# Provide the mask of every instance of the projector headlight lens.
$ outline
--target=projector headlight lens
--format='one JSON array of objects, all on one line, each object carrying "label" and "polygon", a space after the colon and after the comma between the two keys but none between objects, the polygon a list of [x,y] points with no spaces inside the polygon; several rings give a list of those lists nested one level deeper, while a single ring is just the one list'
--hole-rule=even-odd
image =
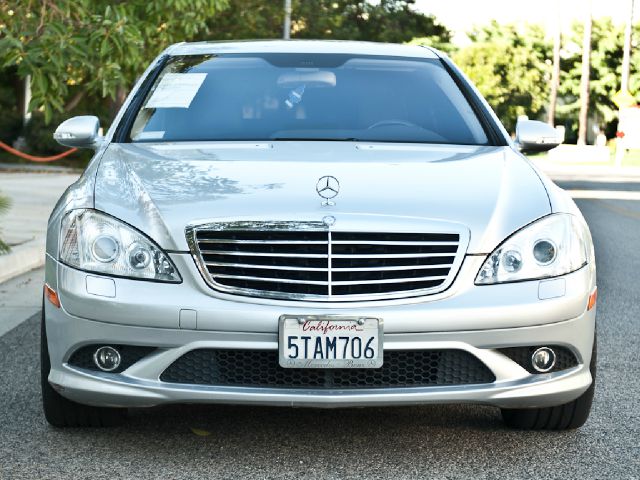
[{"label": "projector headlight lens", "polygon": [[586,224],[577,217],[567,214],[553,214],[536,221],[523,228],[508,238],[492,253],[487,257],[476,278],[476,285],[484,285],[546,278],[560,276],[577,270],[586,264],[591,257],[590,250],[590,235]]}]

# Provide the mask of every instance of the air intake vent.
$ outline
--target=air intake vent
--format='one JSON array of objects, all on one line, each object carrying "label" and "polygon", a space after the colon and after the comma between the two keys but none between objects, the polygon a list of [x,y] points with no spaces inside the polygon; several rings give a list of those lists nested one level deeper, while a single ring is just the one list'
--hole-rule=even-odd
[{"label": "air intake vent", "polygon": [[344,389],[373,388],[419,387],[450,385],[487,384],[495,381],[495,376],[483,363],[470,353],[460,350],[434,350],[384,351],[384,365],[377,369],[290,369],[280,367],[278,363],[278,351],[259,350],[197,349],[186,353],[167,368],[160,376],[161,381],[171,383],[245,387],[283,388]]}]

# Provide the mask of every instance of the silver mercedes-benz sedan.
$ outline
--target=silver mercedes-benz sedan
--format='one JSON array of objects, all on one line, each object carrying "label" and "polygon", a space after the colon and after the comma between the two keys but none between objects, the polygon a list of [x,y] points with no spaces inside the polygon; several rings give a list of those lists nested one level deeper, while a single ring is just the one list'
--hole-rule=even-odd
[{"label": "silver mercedes-benz sedan", "polygon": [[53,135],[62,145],[95,148],[95,155],[81,178],[67,190],[52,213],[48,227],[42,332],[42,388],[45,417],[54,426],[110,425],[122,419],[127,408],[176,403],[238,404],[313,407],[381,406],[463,402],[498,406],[508,426],[530,429],[579,428],[588,418],[594,391],[595,363],[596,274],[593,247],[588,227],[573,201],[520,153],[548,150],[559,143],[555,130],[540,122],[520,120],[513,142],[483,98],[447,56],[427,47],[316,40],[178,44],[166,49],[141,76],[106,135],[101,137],[97,117],[85,116],[66,120]]}]

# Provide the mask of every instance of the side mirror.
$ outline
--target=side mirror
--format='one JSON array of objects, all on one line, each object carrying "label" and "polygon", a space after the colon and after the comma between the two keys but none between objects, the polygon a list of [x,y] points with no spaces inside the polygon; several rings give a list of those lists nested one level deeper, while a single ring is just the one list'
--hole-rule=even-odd
[{"label": "side mirror", "polygon": [[519,149],[523,153],[527,153],[544,152],[556,147],[562,143],[562,139],[559,133],[552,127],[546,123],[540,121],[526,120],[518,120],[516,127],[516,135],[515,142]]},{"label": "side mirror", "polygon": [[65,146],[79,148],[98,148],[102,141],[102,137],[99,134],[100,126],[98,117],[93,116],[76,116],[65,121],[58,126],[52,137],[59,143]]}]

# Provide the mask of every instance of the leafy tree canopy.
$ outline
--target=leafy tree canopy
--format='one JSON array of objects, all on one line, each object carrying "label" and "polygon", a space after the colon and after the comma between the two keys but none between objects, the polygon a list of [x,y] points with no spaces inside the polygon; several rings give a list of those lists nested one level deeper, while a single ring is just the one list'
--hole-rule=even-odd
[{"label": "leafy tree canopy", "polygon": [[[368,0],[292,0],[292,38],[341,39],[404,43],[416,37],[434,37],[445,43],[450,39],[450,33],[448,29],[437,22],[433,16],[425,15],[415,10],[415,0],[382,0],[375,2]],[[209,38],[229,40],[236,39],[278,38],[282,37],[283,11],[283,2],[278,0],[267,2],[263,0],[230,0],[229,8],[209,20]]]},{"label": "leafy tree canopy", "polygon": [[[552,39],[546,38],[542,29],[535,26],[518,28],[512,25],[499,25],[494,22],[489,25],[476,29],[469,34],[472,43],[452,54],[455,60],[474,82],[492,106],[509,131],[513,131],[518,115],[526,114],[531,118],[546,119],[552,58]],[[620,88],[620,81],[623,50],[624,25],[615,25],[609,17],[593,20],[592,40],[590,100],[590,116],[610,139],[616,132],[618,109],[612,102],[612,97]],[[580,107],[579,89],[580,85],[583,24],[575,23],[568,34],[563,35],[561,54],[561,71],[556,119],[556,123],[566,127],[566,139],[571,143],[577,138],[578,114]],[[640,100],[640,49],[633,46],[629,90]],[[636,39],[640,38],[640,26],[636,25],[633,35]]]},{"label": "leafy tree canopy", "polygon": [[6,67],[16,66],[19,77],[32,76],[32,109],[43,108],[46,120],[50,119],[55,110],[62,111],[71,94],[115,98],[118,91],[129,89],[143,67],[163,48],[176,41],[192,39],[207,28],[206,21],[227,5],[225,0],[128,0],[124,1],[102,0],[0,0],[0,65]]},{"label": "leafy tree canopy", "polygon": [[[610,137],[614,136],[617,127],[618,107],[612,102],[612,97],[621,87],[621,77],[623,50],[624,26],[614,24],[610,18],[594,20],[592,28],[592,36],[590,102],[589,110],[597,125]],[[572,26],[571,33],[564,38],[561,53],[561,75],[559,93],[558,120],[563,123],[572,131],[577,127],[577,114],[579,110],[579,90],[581,70],[581,46],[583,30],[582,24],[577,23]],[[640,87],[640,50],[636,46],[632,47],[631,68],[629,83],[629,91],[639,99]],[[640,39],[640,26],[635,25],[632,38]]]},{"label": "leafy tree canopy", "polygon": [[535,25],[520,29],[512,25],[502,26],[493,21],[489,26],[478,29],[469,34],[472,44],[454,53],[454,60],[471,79],[494,109],[508,131],[514,131],[518,115],[527,115],[533,118],[539,117],[544,111],[547,105],[551,64],[547,59],[551,58],[551,45],[545,41],[543,30]]}]

